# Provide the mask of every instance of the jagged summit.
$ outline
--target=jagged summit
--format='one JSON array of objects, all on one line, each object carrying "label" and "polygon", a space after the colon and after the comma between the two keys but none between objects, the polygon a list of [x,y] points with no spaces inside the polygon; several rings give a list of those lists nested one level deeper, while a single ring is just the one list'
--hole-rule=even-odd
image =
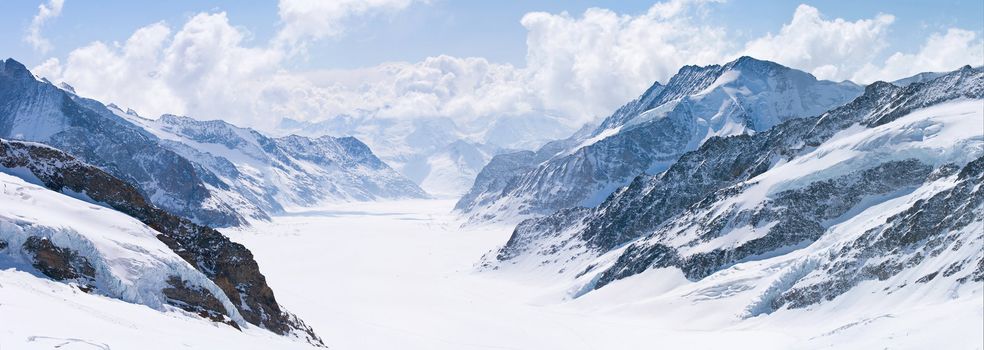
[{"label": "jagged summit", "polygon": [[863,88],[854,84],[818,80],[808,73],[786,67],[773,62],[742,57],[723,65],[685,66],[664,85],[656,83],[638,98],[620,108],[589,133],[569,138],[563,151],[550,153],[548,159],[523,166],[525,171],[502,175],[505,179],[489,182],[503,185],[491,188],[475,187],[455,206],[473,221],[515,221],[521,218],[546,214],[565,208],[597,205],[616,189],[629,183],[631,179],[642,173],[656,174],[664,170],[686,151],[693,150],[712,137],[758,133],[787,120],[812,116],[841,105],[859,95]]},{"label": "jagged summit", "polygon": [[713,138],[679,158],[664,173],[640,175],[595,208],[574,208],[522,222],[502,249],[486,257],[487,266],[505,270],[513,266],[553,271],[573,278],[572,297],[578,297],[654,270],[678,271],[696,292],[740,284],[758,283],[739,315],[750,317],[790,308],[813,307],[847,294],[885,295],[930,283],[942,285],[939,290],[977,290],[984,279],[984,243],[977,232],[984,228],[983,151],[980,147],[984,118],[984,70],[963,68],[926,81],[900,86],[882,82],[867,86],[863,94],[847,104],[810,118],[791,119],[760,133]]}]

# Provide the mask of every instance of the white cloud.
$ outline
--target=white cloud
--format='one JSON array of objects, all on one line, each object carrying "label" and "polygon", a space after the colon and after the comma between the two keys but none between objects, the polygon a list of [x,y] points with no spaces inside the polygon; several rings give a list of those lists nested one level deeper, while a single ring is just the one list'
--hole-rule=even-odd
[{"label": "white cloud", "polygon": [[[521,24],[528,30],[526,67],[488,62],[485,58],[433,57],[414,63],[396,62],[358,69],[299,72],[286,70],[295,46],[342,33],[337,21],[385,8],[396,9],[406,7],[410,0],[389,5],[377,1],[369,5],[332,5],[316,11],[333,20],[291,18],[287,13],[299,12],[304,3],[285,0],[281,6],[284,23],[278,38],[269,44],[249,45],[245,30],[231,25],[225,13],[197,14],[177,29],[161,22],[139,29],[124,44],[96,42],[74,50],[64,60],[50,59],[34,69],[37,74],[73,85],[80,94],[132,108],[150,117],[170,112],[205,119],[221,118],[240,125],[264,128],[272,127],[283,117],[313,121],[341,114],[373,115],[382,118],[450,117],[462,123],[489,124],[498,117],[540,113],[564,116],[574,124],[602,117],[636,96],[657,80],[664,82],[683,65],[723,63],[745,53],[812,72],[821,78],[870,80],[892,78],[927,70],[949,70],[963,64],[981,64],[982,42],[974,33],[956,29],[932,36],[918,53],[896,54],[881,64],[875,63],[878,51],[884,48],[891,14],[853,21],[824,19],[817,9],[802,5],[779,31],[744,43],[735,43],[725,28],[703,24],[702,13],[712,8],[703,1],[678,0],[656,4],[640,15],[625,15],[602,9],[589,9],[579,16],[534,12],[522,17]],[[341,9],[330,6],[354,6],[358,9]]]},{"label": "white cloud", "polygon": [[64,4],[64,0],[49,0],[47,4],[43,3],[38,6],[38,12],[33,18],[29,26],[23,39],[27,43],[31,44],[34,49],[42,53],[46,53],[51,50],[52,46],[49,40],[45,38],[41,35],[41,30],[46,22],[60,15]]},{"label": "white cloud", "polygon": [[792,20],[781,28],[778,34],[769,34],[747,43],[743,53],[756,58],[772,60],[785,65],[810,72],[819,78],[839,80],[849,79],[853,73],[878,56],[879,52],[887,46],[886,41],[889,26],[894,22],[894,16],[880,13],[871,19],[863,19],[852,22],[839,18],[832,20],[825,20],[818,9],[807,5],[799,5],[793,15]]},{"label": "white cloud", "polygon": [[131,107],[139,111],[153,115],[168,113],[189,114],[210,118],[226,118],[240,123],[258,124],[257,116],[271,116],[272,112],[265,103],[255,100],[260,94],[281,88],[276,77],[282,56],[278,51],[241,46],[245,33],[230,25],[225,13],[195,15],[175,34],[163,21],[139,29],[124,43],[111,43],[95,42],[72,51],[64,63],[49,60],[36,70],[52,79],[69,82],[82,95]]},{"label": "white cloud", "polygon": [[725,29],[700,24],[695,20],[693,12],[700,7],[692,1],[673,1],[654,5],[645,13],[638,16],[620,15],[606,9],[589,8],[579,19],[566,13],[556,14],[538,12],[526,14],[520,22],[528,29],[526,71],[530,78],[530,83],[546,107],[582,121],[608,113],[639,94],[657,80],[665,81],[684,64],[708,64],[722,62],[733,44],[727,39]]},{"label": "white cloud", "polygon": [[175,33],[164,23],[156,23],[139,29],[124,43],[95,42],[71,52],[66,60],[50,59],[33,70],[54,81],[67,81],[82,95],[129,107],[151,117],[166,113],[184,114],[203,119],[222,118],[241,125],[270,128],[283,116],[307,120],[370,109],[378,117],[403,118],[423,116],[449,116],[471,119],[502,113],[515,114],[531,110],[530,103],[522,100],[529,95],[516,69],[508,65],[492,64],[481,58],[432,57],[418,63],[392,63],[355,71],[289,72],[283,69],[285,52],[272,47],[249,47],[244,44],[245,33],[229,23],[225,13],[195,15]]},{"label": "white cloud", "polygon": [[273,41],[279,45],[287,45],[293,48],[303,48],[308,40],[317,40],[341,35],[345,28],[345,21],[353,17],[369,15],[374,13],[399,11],[411,5],[414,0],[333,0],[329,1],[315,0],[279,0],[278,9],[282,27]]},{"label": "white cloud", "polygon": [[933,33],[917,53],[911,54],[897,52],[892,55],[880,66],[870,63],[853,75],[853,80],[860,82],[868,83],[878,80],[890,81],[914,75],[921,72],[934,71],[938,72],[954,70],[964,65],[980,66],[984,64],[984,41],[978,38],[976,33],[966,30],[951,28],[945,33]]}]

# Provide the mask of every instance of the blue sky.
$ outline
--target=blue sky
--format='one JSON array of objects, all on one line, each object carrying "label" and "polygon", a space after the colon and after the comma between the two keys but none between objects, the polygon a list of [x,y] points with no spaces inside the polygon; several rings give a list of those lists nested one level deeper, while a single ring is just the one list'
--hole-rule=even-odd
[{"label": "blue sky", "polygon": [[890,81],[924,71],[944,71],[984,63],[984,1],[764,1],[728,0],[594,1],[304,0],[252,1],[148,1],[20,0],[0,3],[0,56],[14,57],[51,81],[69,83],[82,95],[134,109],[151,118],[166,112],[203,119],[225,119],[241,125],[267,129],[285,117],[303,120],[322,120],[347,113],[384,118],[446,117],[465,122],[489,123],[503,116],[550,114],[576,125],[602,118],[658,81],[666,82],[683,64],[722,64],[744,54],[770,60],[831,80],[850,80],[863,84],[878,80]]},{"label": "blue sky", "polygon": [[[426,57],[441,54],[484,57],[494,62],[522,65],[526,52],[525,39],[527,30],[519,23],[524,13],[538,11],[578,14],[591,7],[607,8],[619,13],[634,14],[645,12],[654,1],[460,1],[436,0],[426,4],[414,4],[400,12],[369,16],[350,23],[345,36],[320,42],[310,49],[308,57],[291,62],[299,67],[328,68],[349,68],[369,66],[388,61],[418,61]],[[0,40],[5,56],[14,57],[30,65],[39,64],[44,58],[65,56],[69,51],[93,41],[123,41],[138,28],[161,20],[177,26],[194,14],[205,11],[225,11],[233,24],[248,29],[254,42],[266,42],[274,36],[278,27],[277,5],[276,1],[94,1],[90,0],[66,1],[62,15],[47,24],[43,32],[55,47],[47,54],[41,54],[21,39],[40,2],[17,0],[0,3],[0,30],[6,34]],[[887,13],[897,16],[889,37],[891,45],[901,51],[913,51],[933,29],[952,27],[981,31],[984,26],[984,1],[974,0],[928,1],[903,0],[899,1],[829,1],[809,2],[829,17],[850,20],[870,17],[878,13]],[[735,0],[713,6],[705,21],[736,29],[735,39],[740,40],[777,30],[802,1],[750,1]]]}]

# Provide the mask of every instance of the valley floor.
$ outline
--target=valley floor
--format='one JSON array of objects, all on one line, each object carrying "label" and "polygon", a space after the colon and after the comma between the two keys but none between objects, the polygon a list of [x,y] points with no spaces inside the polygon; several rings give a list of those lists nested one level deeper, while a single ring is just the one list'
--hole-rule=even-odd
[{"label": "valley floor", "polygon": [[749,343],[763,336],[774,340],[768,347],[781,348],[795,340],[773,332],[723,332],[710,339],[701,332],[660,329],[642,319],[635,320],[592,313],[550,300],[554,290],[541,283],[524,283],[504,274],[475,272],[475,265],[482,255],[504,243],[509,237],[510,227],[461,230],[448,213],[454,202],[441,200],[347,205],[343,207],[298,211],[247,231],[227,233],[253,251],[282,303],[312,325],[330,348],[339,349],[594,349],[635,348],[649,344],[672,344],[710,347],[718,342]]},{"label": "valley floor", "polygon": [[[718,278],[714,284],[686,282],[674,271],[656,271],[610,285],[576,300],[567,300],[569,281],[522,271],[476,272],[481,256],[503,244],[509,237],[510,227],[462,228],[449,212],[452,200],[417,200],[393,202],[350,204],[292,211],[269,222],[223,232],[252,250],[280,303],[313,327],[331,349],[537,349],[744,348],[767,349],[808,348],[984,348],[984,300],[978,285],[967,291],[950,291],[958,297],[920,299],[919,295],[902,295],[860,308],[851,294],[814,310],[784,311],[740,321],[735,311],[746,302],[751,277],[743,275],[741,264],[728,272],[742,278]],[[187,348],[300,349],[306,346],[253,328],[242,334],[230,328],[173,312],[165,313],[83,292],[12,269],[0,272],[0,349],[76,349]]]},{"label": "valley floor", "polygon": [[[568,300],[570,281],[538,273],[518,271],[477,272],[481,256],[499,247],[510,237],[510,226],[463,229],[450,213],[453,200],[420,200],[383,203],[368,203],[299,210],[247,230],[226,233],[252,249],[281,302],[311,325],[332,349],[535,349],[740,348],[770,349],[844,347],[849,340],[857,347],[921,348],[946,340],[955,348],[984,348],[984,299],[977,288],[962,298],[910,307],[855,307],[843,302],[808,311],[796,310],[740,321],[735,311],[749,300],[741,294],[744,278],[708,286],[684,281],[676,272],[658,271],[614,284],[575,300]],[[886,302],[904,304],[920,296],[902,295]]]}]

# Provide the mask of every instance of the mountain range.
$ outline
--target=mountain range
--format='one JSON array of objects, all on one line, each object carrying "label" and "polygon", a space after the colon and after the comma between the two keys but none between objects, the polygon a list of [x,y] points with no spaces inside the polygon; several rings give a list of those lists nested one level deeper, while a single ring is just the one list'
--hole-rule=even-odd
[{"label": "mountain range", "polygon": [[871,294],[880,295],[932,285],[937,290],[950,290],[954,298],[978,293],[984,275],[984,193],[984,69],[969,67],[902,85],[880,82],[865,86],[863,93],[848,103],[811,117],[789,119],[760,132],[710,137],[657,174],[641,173],[598,205],[565,208],[548,215],[522,221],[502,248],[487,255],[482,266],[489,270],[552,271],[569,280],[572,299],[651,271],[676,271],[697,288],[741,288],[745,307],[734,312],[749,317],[824,303],[872,283],[877,286]]},{"label": "mountain range", "polygon": [[[321,348],[326,342],[298,315],[310,312],[279,301],[251,249],[216,229],[245,229],[253,224],[296,232],[308,208],[359,202],[402,200],[397,206],[460,196],[454,208],[455,222],[405,217],[396,220],[427,220],[426,230],[443,231],[449,227],[510,228],[507,240],[478,259],[478,273],[563,286],[558,300],[548,291],[537,301],[578,302],[627,297],[622,307],[677,311],[683,307],[711,312],[690,318],[749,320],[751,326],[784,322],[806,311],[859,308],[878,316],[846,325],[833,333],[895,314],[893,310],[979,300],[984,287],[984,68],[967,66],[948,72],[927,72],[896,81],[865,85],[819,80],[808,73],[767,61],[743,57],[720,65],[683,67],[664,84],[658,82],[600,122],[574,130],[548,115],[504,117],[493,123],[435,118],[395,119],[366,115],[333,117],[316,123],[285,119],[274,133],[176,115],[146,118],[131,110],[80,96],[68,84],[55,85],[10,58],[0,64],[0,270],[15,269],[32,277],[1,270],[4,277],[30,287],[29,278],[56,281],[63,293],[94,295],[188,317],[228,331],[269,333]],[[280,214],[302,215],[293,225],[265,226]],[[328,288],[338,288],[329,271],[310,277]],[[277,256],[314,265],[318,256]],[[442,253],[422,242],[418,248],[430,257]],[[383,226],[351,227],[343,236]],[[360,213],[343,209],[325,214]]]},{"label": "mountain range", "polygon": [[166,115],[154,120],[142,118],[133,112],[76,95],[70,86],[57,87],[46,80],[37,78],[19,62],[9,59],[0,64],[0,138],[40,142],[62,150],[133,185],[155,205],[201,224],[217,227],[245,225],[252,219],[265,220],[287,206],[305,206],[328,200],[369,200],[381,198],[421,198],[427,196],[420,188],[378,159],[365,144],[351,137],[336,138],[328,136],[309,138],[292,135],[273,139],[253,130],[237,127],[222,121],[199,121],[189,118]]},{"label": "mountain range", "polygon": [[[502,221],[510,222],[551,213],[564,208],[579,206],[596,206],[617,189],[624,186],[641,173],[656,174],[663,172],[686,152],[696,149],[709,138],[759,133],[787,120],[815,115],[848,102],[860,94],[863,88],[851,82],[834,82],[818,80],[809,74],[771,62],[743,57],[723,65],[685,66],[664,85],[656,82],[638,98],[621,107],[592,130],[583,130],[564,140],[547,144],[534,153],[503,154],[489,163],[497,165],[483,169],[471,189],[456,205],[457,210],[474,222]],[[508,172],[497,171],[498,163],[510,164]]]}]

